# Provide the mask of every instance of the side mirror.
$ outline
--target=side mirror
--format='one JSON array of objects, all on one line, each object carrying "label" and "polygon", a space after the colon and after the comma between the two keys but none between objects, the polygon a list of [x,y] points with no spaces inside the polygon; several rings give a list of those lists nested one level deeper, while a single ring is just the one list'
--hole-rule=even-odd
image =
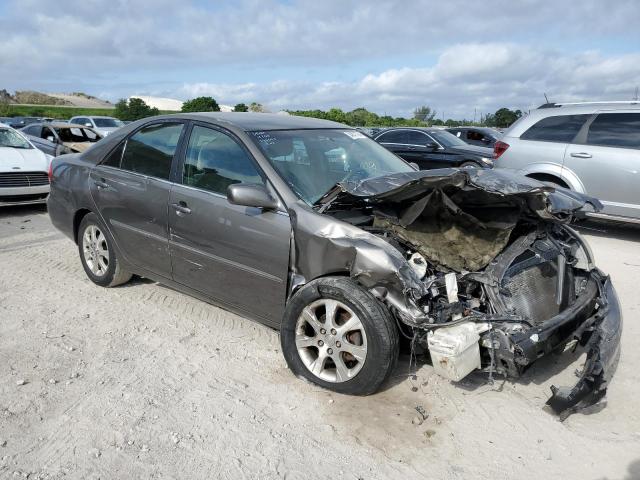
[{"label": "side mirror", "polygon": [[263,185],[255,184],[232,184],[227,189],[227,198],[229,202],[236,205],[260,208],[271,210],[278,208],[278,203],[269,193]]},{"label": "side mirror", "polygon": [[420,168],[418,164],[414,162],[409,162],[409,165],[413,167],[416,171],[420,170]]},{"label": "side mirror", "polygon": [[45,139],[51,142],[55,143],[55,138],[52,136],[47,136]]},{"label": "side mirror", "polygon": [[439,148],[438,144],[431,142],[430,142],[425,145],[425,147],[429,150],[436,150]]},{"label": "side mirror", "polygon": [[89,127],[92,128],[93,126],[90,122],[86,122],[84,125],[85,127]]}]

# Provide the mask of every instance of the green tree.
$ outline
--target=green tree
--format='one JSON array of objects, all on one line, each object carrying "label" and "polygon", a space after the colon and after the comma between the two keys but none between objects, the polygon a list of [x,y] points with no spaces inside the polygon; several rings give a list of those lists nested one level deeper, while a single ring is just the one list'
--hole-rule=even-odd
[{"label": "green tree", "polygon": [[182,106],[182,112],[213,112],[220,111],[220,107],[216,101],[213,97],[202,96],[184,102]]},{"label": "green tree", "polygon": [[9,117],[11,114],[11,108],[8,103],[8,102],[0,100],[0,117]]},{"label": "green tree", "polygon": [[346,115],[345,114],[341,109],[337,108],[331,108],[326,114],[325,118],[329,120],[330,120],[341,123],[345,123],[346,119]]},{"label": "green tree", "polygon": [[132,98],[127,101],[126,99],[121,99],[115,104],[114,115],[115,117],[125,121],[134,121],[143,118],[160,114],[159,111],[156,107],[151,107],[145,103],[141,98]]},{"label": "green tree", "polygon": [[422,122],[432,122],[435,117],[436,111],[431,109],[429,106],[425,105],[418,107],[414,110],[413,114],[413,118]]},{"label": "green tree", "polygon": [[261,103],[253,102],[249,105],[249,111],[254,112],[265,112],[266,110]]},{"label": "green tree", "polygon": [[516,120],[522,116],[522,112],[518,110],[513,111],[507,108],[500,108],[493,114],[487,114],[484,121],[485,125],[489,126],[493,126],[502,128],[506,128],[513,124]]},{"label": "green tree", "polygon": [[246,112],[250,109],[249,108],[246,104],[242,103],[237,103],[239,104],[236,104],[233,110],[235,112]]}]

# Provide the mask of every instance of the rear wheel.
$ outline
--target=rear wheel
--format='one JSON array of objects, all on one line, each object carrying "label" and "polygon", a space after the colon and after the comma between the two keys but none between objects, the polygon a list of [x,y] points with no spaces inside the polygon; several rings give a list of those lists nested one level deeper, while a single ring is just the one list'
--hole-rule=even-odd
[{"label": "rear wheel", "polygon": [[83,267],[89,279],[98,285],[106,287],[112,287],[125,283],[131,279],[131,274],[122,269],[113,247],[113,243],[109,234],[96,215],[89,212],[81,221],[78,232],[78,245],[80,257]]},{"label": "rear wheel", "polygon": [[399,351],[397,328],[388,310],[368,292],[351,279],[329,277],[313,281],[296,293],[287,306],[281,330],[281,340],[284,356],[290,368],[295,374],[323,387],[341,393],[359,395],[367,395],[376,392],[394,369]]}]

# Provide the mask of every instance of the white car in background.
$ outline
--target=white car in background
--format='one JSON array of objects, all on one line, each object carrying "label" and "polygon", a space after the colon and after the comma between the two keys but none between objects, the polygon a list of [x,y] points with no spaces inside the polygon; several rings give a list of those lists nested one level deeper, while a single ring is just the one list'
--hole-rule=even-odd
[{"label": "white car in background", "polygon": [[75,116],[70,119],[69,123],[92,128],[103,136],[105,136],[123,126],[123,122],[113,117],[105,116]]},{"label": "white car in background", "polygon": [[9,126],[0,123],[0,206],[5,205],[45,202],[50,190],[48,171],[52,158],[38,149],[22,134]]}]

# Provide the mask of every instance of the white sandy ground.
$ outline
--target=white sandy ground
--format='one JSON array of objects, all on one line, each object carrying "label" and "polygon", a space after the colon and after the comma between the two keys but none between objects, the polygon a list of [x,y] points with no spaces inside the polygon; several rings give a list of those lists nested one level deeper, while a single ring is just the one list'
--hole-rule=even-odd
[{"label": "white sandy ground", "polygon": [[[640,229],[606,227],[608,234],[585,230],[601,267],[611,274],[621,299],[625,318],[622,359],[603,410],[575,415],[563,423],[542,409],[552,383],[570,382],[581,359],[555,356],[543,361],[517,383],[498,381],[491,387],[479,373],[457,386],[433,374],[431,365],[419,362],[416,381],[409,380],[406,357],[383,392],[363,399],[333,394],[292,377],[281,355],[278,334],[268,328],[143,279],[120,288],[103,289],[93,285],[82,271],[75,246],[51,227],[44,207],[22,207],[0,209],[0,478],[174,478],[285,479],[488,478],[640,479]],[[416,406],[422,406],[429,417],[415,424]]]}]

